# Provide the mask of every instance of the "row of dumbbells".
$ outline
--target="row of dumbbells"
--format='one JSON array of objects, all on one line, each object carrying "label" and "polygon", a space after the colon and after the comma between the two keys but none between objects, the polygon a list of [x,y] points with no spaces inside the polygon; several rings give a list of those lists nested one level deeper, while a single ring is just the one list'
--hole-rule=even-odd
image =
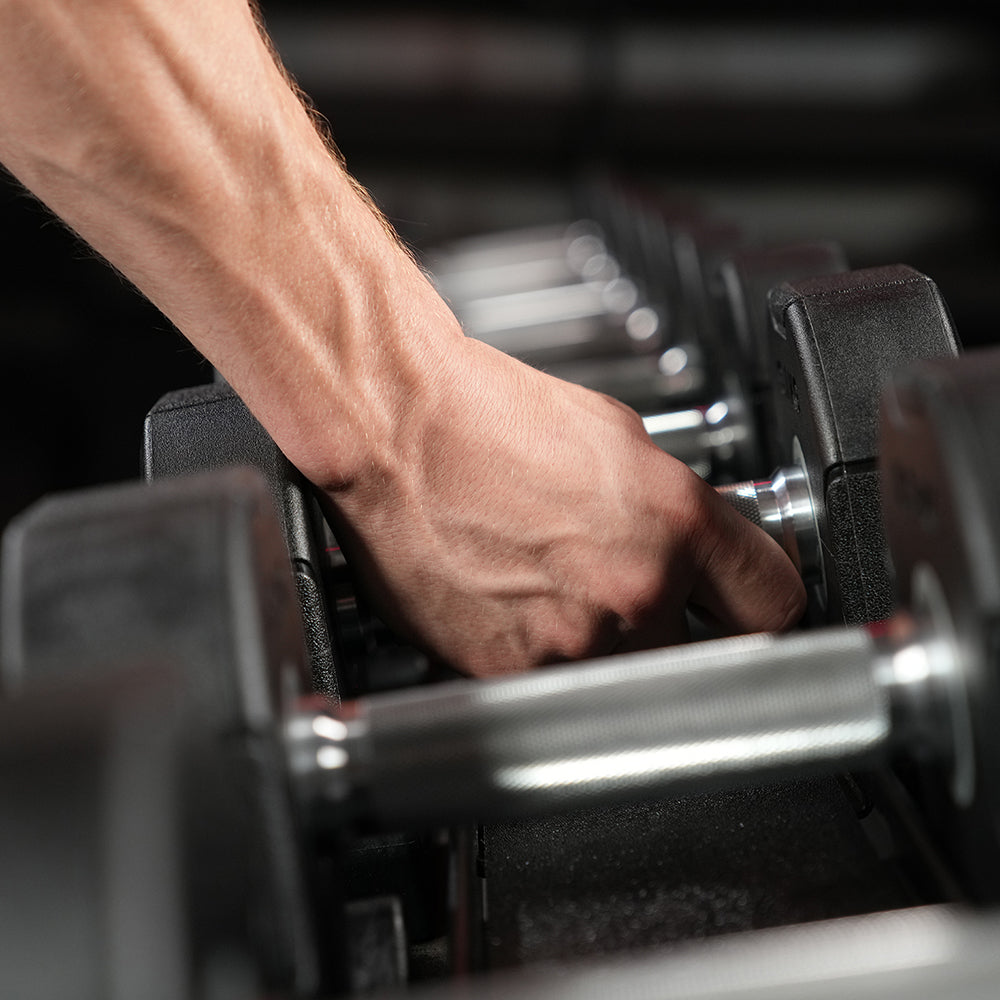
[{"label": "row of dumbbells", "polygon": [[[344,650],[352,638],[373,656],[372,634],[364,632],[329,537],[294,478],[223,386],[197,390],[160,403],[147,422],[147,472],[156,483],[51,500],[23,516],[4,539],[2,759],[8,826],[4,938],[13,945],[3,973],[45,995],[71,971],[78,984],[114,982],[121,995],[155,977],[177,996],[208,995],[213,980],[307,995],[347,988],[373,970],[372,953],[398,972],[396,909],[373,906],[360,913],[343,905],[342,843],[352,829],[420,829],[742,781],[885,763],[901,754],[949,812],[939,828],[956,869],[985,898],[995,893],[993,799],[997,790],[989,719],[994,698],[991,581],[1000,561],[992,504],[993,428],[1000,368],[995,359],[955,359],[955,336],[933,283],[906,267],[786,280],[766,301],[775,401],[769,432],[780,464],[799,468],[813,530],[810,567],[818,618],[852,625],[789,637],[731,640],[553,670],[514,682],[451,682],[336,704],[349,691]],[[25,934],[28,900],[52,914],[57,886],[77,886],[48,935],[68,958],[63,968],[46,967]],[[235,459],[265,467],[271,490],[239,472],[182,479],[160,478]],[[896,599],[886,592],[881,510],[889,530]],[[269,517],[272,496],[286,515],[284,540]],[[241,421],[239,433],[220,433],[219,415]],[[348,954],[364,931],[368,960]],[[404,680],[414,668],[387,658]],[[287,586],[290,548],[297,594]],[[300,652],[303,614],[310,660]],[[59,825],[71,814],[78,839]]]}]

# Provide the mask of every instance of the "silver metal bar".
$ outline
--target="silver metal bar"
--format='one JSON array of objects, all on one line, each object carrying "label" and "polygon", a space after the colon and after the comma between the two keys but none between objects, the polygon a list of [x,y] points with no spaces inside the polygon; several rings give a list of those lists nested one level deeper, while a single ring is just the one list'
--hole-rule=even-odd
[{"label": "silver metal bar", "polygon": [[582,281],[609,281],[620,276],[620,267],[594,225],[581,222],[554,233],[543,231],[534,237],[534,231],[527,231],[522,242],[514,238],[469,240],[428,256],[428,263],[439,291],[458,309],[466,302]]},{"label": "silver metal bar", "polygon": [[341,718],[315,722],[321,730],[306,735],[307,719],[294,720],[301,733],[293,742],[293,772],[312,786],[304,793],[311,798],[341,800],[349,794],[381,822],[398,823],[539,813],[669,791],[673,794],[772,778],[871,765],[883,755],[890,736],[890,693],[885,652],[867,629],[831,629],[784,637],[757,635],[619,656],[496,681],[469,681],[378,696],[345,705]]},{"label": "silver metal bar", "polygon": [[[705,478],[738,461],[747,449],[753,450],[753,427],[739,401],[734,398],[729,400],[721,399],[709,406],[697,406],[645,415],[642,419],[644,427],[654,442],[664,451],[688,465]],[[760,520],[756,515],[757,505],[740,500],[748,484],[742,483],[718,488],[721,494],[742,513],[759,524]],[[738,485],[742,491],[729,495]]]},{"label": "silver metal bar", "polygon": [[637,290],[631,280],[619,278],[611,281],[596,281],[576,283],[469,301],[456,305],[455,311],[470,335],[489,341],[507,332],[576,320],[610,317],[623,317],[637,305]]},{"label": "silver metal bar", "polygon": [[573,263],[586,259],[592,254],[606,249],[603,233],[597,223],[587,219],[580,219],[569,223],[498,230],[460,238],[430,251],[429,257],[434,264],[435,271],[481,270],[516,262],[568,256]]},{"label": "silver metal bar", "polygon": [[538,289],[563,285],[580,279],[580,274],[573,270],[564,256],[515,261],[501,265],[472,269],[456,268],[451,271],[440,268],[434,273],[433,280],[439,292],[456,309],[461,309],[465,302]]}]

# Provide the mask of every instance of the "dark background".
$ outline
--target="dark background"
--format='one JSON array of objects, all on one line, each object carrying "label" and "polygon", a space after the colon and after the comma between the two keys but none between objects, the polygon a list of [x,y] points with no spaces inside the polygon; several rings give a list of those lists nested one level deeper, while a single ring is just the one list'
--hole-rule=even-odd
[{"label": "dark background", "polygon": [[[757,5],[751,16],[739,5],[551,2],[483,4],[470,16],[467,5],[371,3],[359,14],[346,14],[335,4],[265,0],[263,11],[286,63],[329,120],[350,168],[370,190],[399,230],[418,250],[465,233],[572,217],[574,185],[594,171],[606,172],[737,222],[761,242],[831,237],[844,243],[853,267],[907,262],[938,280],[966,347],[994,341],[998,270],[996,181],[1000,140],[996,30],[974,4],[947,4],[947,12],[920,19],[892,6],[862,13],[844,4],[822,18],[806,17],[792,4]],[[43,493],[138,476],[142,416],[164,391],[207,380],[211,373],[167,321],[10,183],[0,183],[0,230],[7,251],[0,272],[0,524]]]}]

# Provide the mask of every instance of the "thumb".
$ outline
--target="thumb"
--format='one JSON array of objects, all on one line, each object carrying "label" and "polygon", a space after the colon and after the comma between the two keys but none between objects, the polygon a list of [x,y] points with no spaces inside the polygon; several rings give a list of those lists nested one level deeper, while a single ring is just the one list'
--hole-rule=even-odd
[{"label": "thumb", "polygon": [[735,511],[710,488],[705,487],[712,496],[706,498],[706,515],[693,541],[693,577],[690,601],[696,610],[727,631],[738,633],[787,630],[802,617],[806,603],[805,587],[794,565],[776,541]]}]

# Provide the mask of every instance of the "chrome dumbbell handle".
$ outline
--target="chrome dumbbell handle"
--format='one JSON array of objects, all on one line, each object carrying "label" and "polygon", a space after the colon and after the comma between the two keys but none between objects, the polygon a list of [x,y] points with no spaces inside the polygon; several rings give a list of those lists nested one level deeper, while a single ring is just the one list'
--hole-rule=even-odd
[{"label": "chrome dumbbell handle", "polygon": [[[644,428],[652,440],[659,448],[687,465],[704,478],[710,478],[735,464],[740,468],[746,468],[755,452],[754,430],[740,395],[734,392],[708,406],[696,406],[648,414],[642,417]],[[669,351],[661,357],[660,362],[667,358]]]},{"label": "chrome dumbbell handle", "polygon": [[897,740],[916,740],[940,757],[950,753],[947,726],[939,723],[940,692],[928,688],[951,668],[928,660],[939,648],[918,637],[906,618],[889,628],[836,628],[783,637],[757,635],[624,655],[491,682],[469,681],[372,697],[345,705],[338,717],[305,711],[288,724],[292,768],[305,799],[334,804],[341,818],[350,804],[386,824],[531,814],[642,796],[666,790],[688,793],[741,782],[869,766],[886,758]]},{"label": "chrome dumbbell handle", "polygon": [[620,275],[620,269],[596,224],[582,220],[565,228],[534,230],[493,239],[484,238],[461,241],[437,253],[431,252],[429,263],[435,284],[448,301],[457,308],[471,301],[586,281],[607,280]]},{"label": "chrome dumbbell handle", "polygon": [[742,515],[765,531],[781,545],[803,576],[809,578],[819,573],[821,568],[821,554],[818,528],[806,474],[795,465],[776,470],[769,480],[738,482],[717,487],[717,492]]}]

